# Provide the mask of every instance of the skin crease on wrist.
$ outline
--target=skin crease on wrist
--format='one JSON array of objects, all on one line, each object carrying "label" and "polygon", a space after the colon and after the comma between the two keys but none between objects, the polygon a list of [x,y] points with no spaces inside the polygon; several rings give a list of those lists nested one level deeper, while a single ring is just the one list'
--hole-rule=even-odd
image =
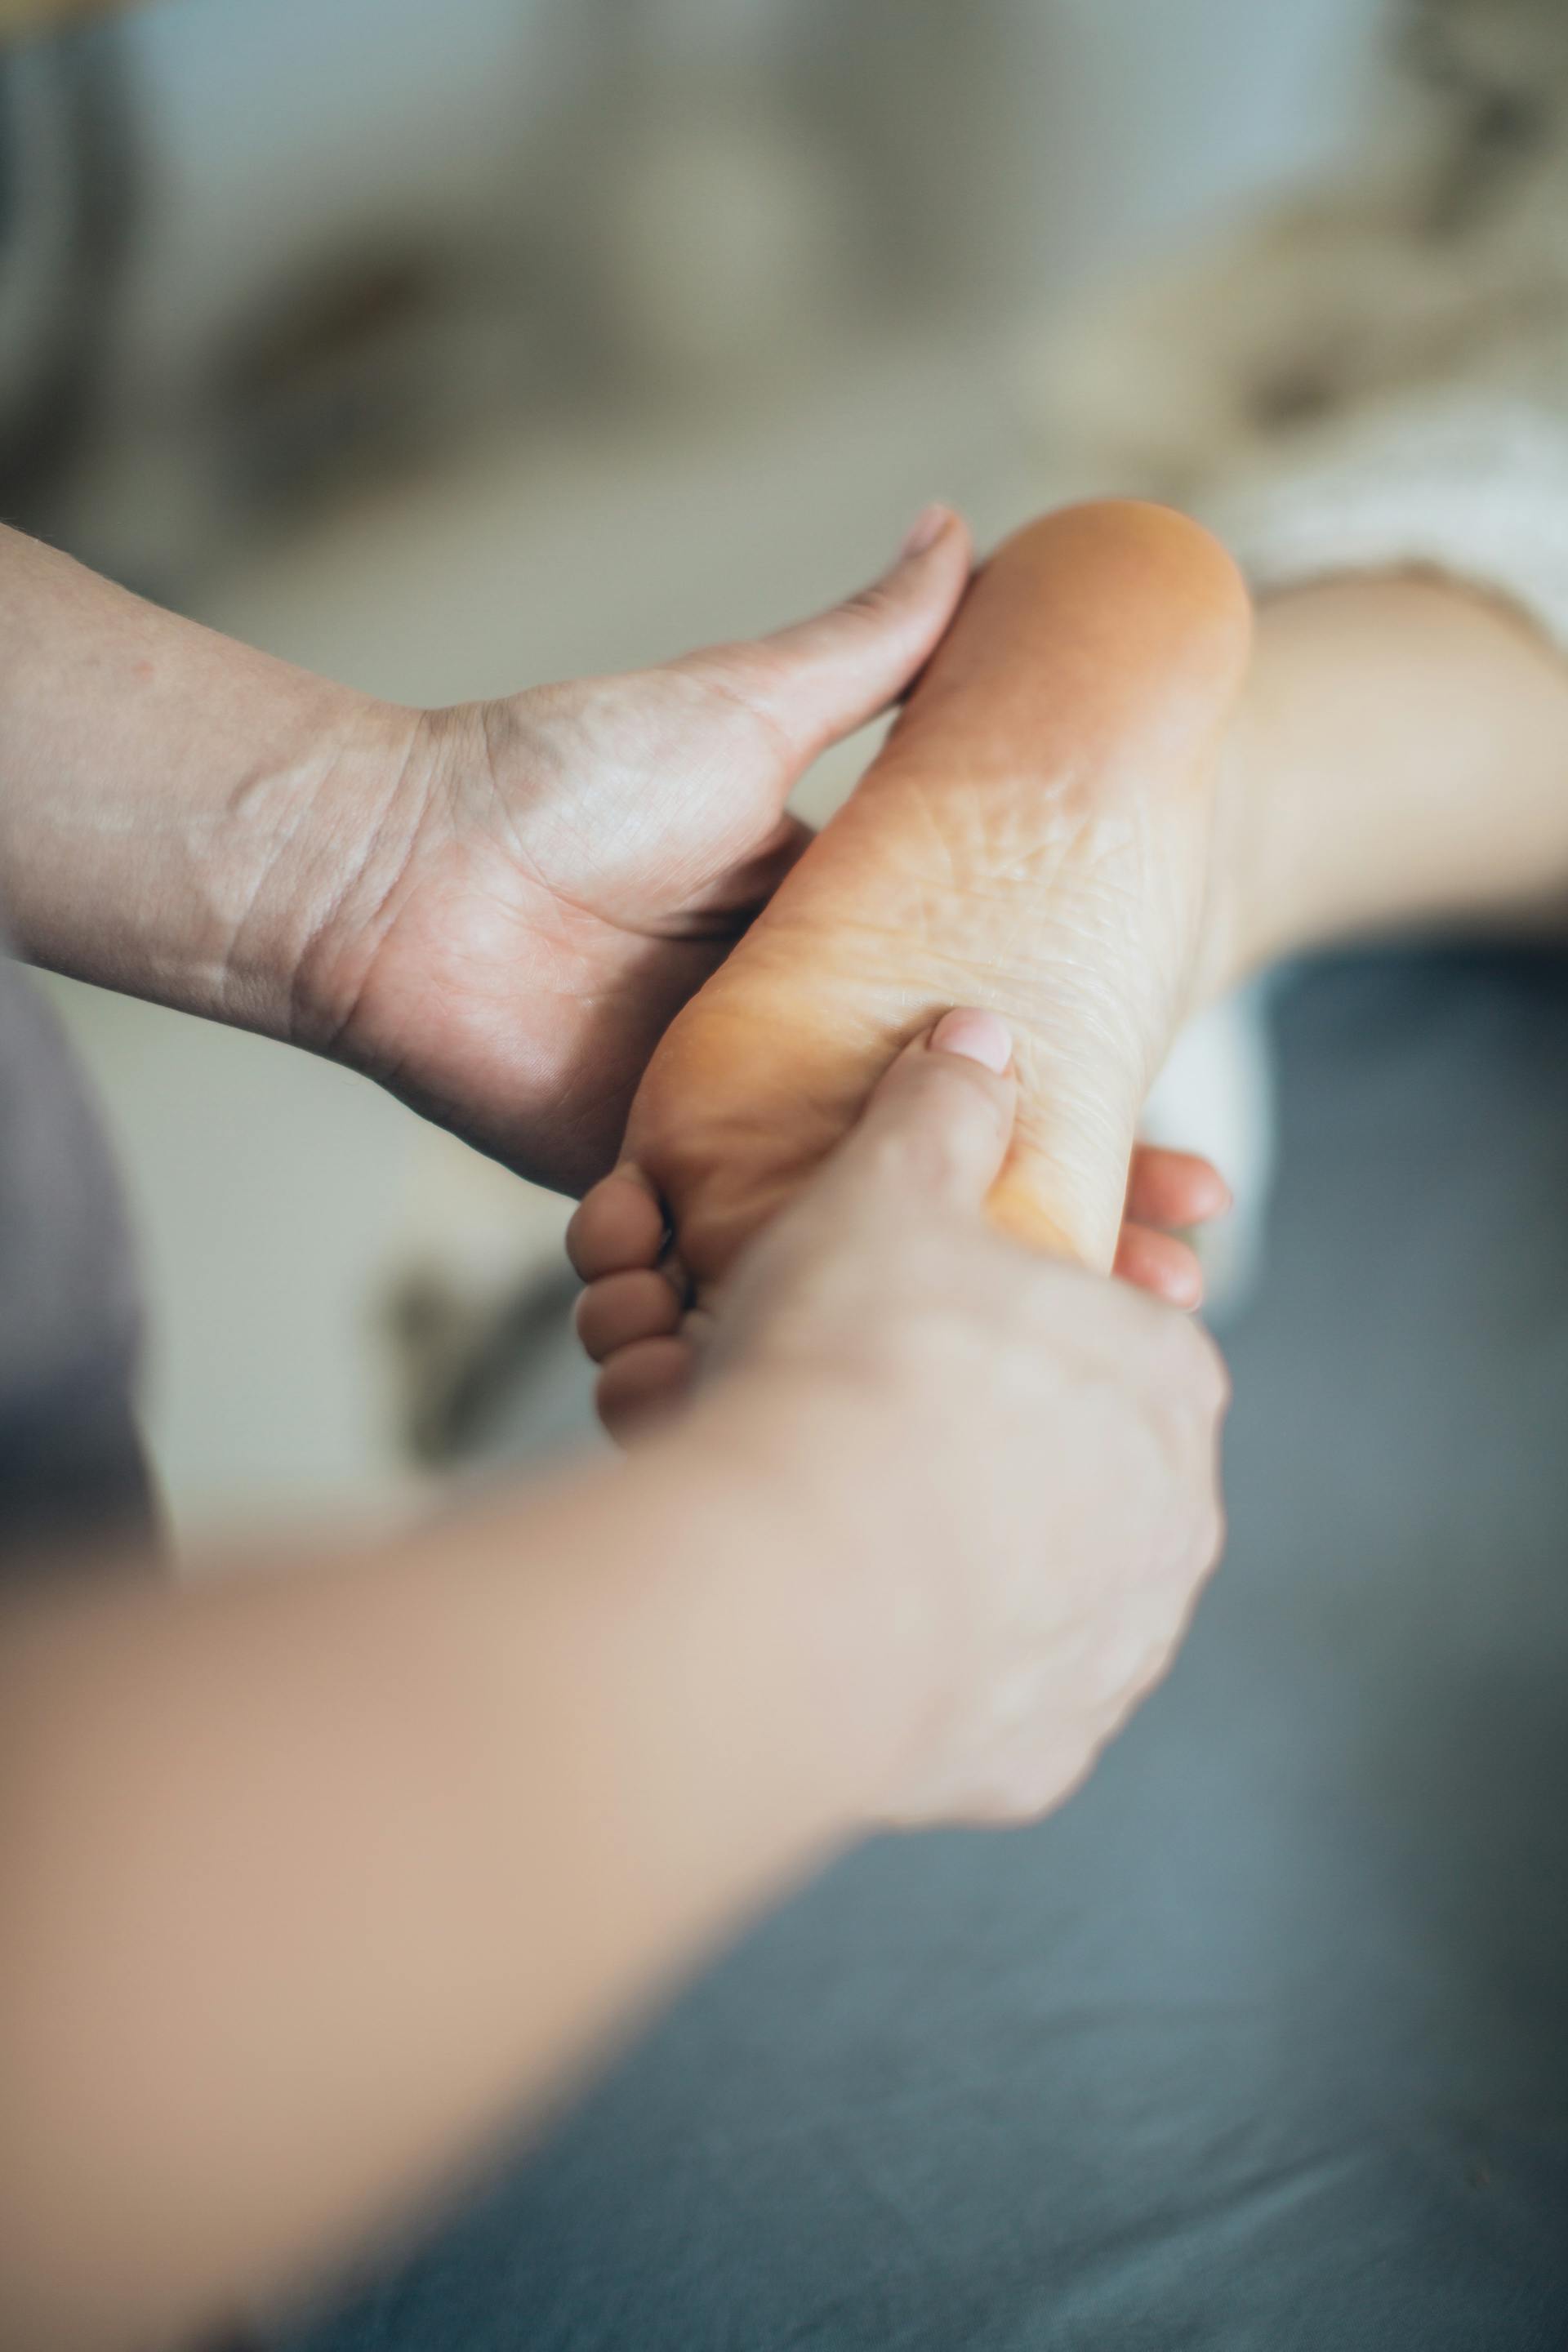
[{"label": "skin crease on wrist", "polygon": [[[935,532],[860,599],[755,646],[721,648],[630,677],[533,689],[501,703],[428,715],[367,699],[144,604],[49,550],[0,528],[0,858],[13,936],[26,954],[56,969],[305,1044],[366,1072],[493,1155],[557,1188],[578,1192],[610,1164],[641,1066],[670,1016],[710,973],[802,845],[782,813],[790,784],[825,743],[898,695],[936,643],[963,587],[971,557],[962,525],[937,509]],[[1277,956],[1350,934],[1431,920],[1554,924],[1568,884],[1568,686],[1563,664],[1516,615],[1447,581],[1414,576],[1326,582],[1269,601],[1224,766],[1199,994],[1214,993]],[[606,844],[615,845],[609,895],[590,905],[583,877],[604,876]],[[392,937],[367,987],[366,945]]]},{"label": "skin crease on wrist", "polygon": [[[1568,892],[1568,666],[1512,611],[1451,582],[1416,575],[1326,582],[1276,597],[1260,610],[1254,660],[1223,761],[1203,950],[1194,981],[1194,1007],[1283,956],[1351,938],[1442,921],[1558,930]],[[433,788],[447,824],[454,805],[451,736],[445,738],[433,787],[427,753],[404,733],[407,715],[381,710],[373,723],[405,754],[400,782],[355,887],[354,902],[384,904],[394,870],[408,871],[409,845],[427,835]],[[558,991],[549,960],[577,952],[571,929],[560,929],[560,899],[547,885],[536,974],[542,1003]],[[676,982],[680,995],[706,976],[735,934],[725,916],[677,951],[693,959]],[[463,1118],[395,1070],[389,1081],[420,1107],[493,1150],[493,1130]],[[307,1043],[320,1044],[321,991],[297,970],[290,985]],[[351,758],[335,770],[329,798],[365,792]],[[657,1028],[637,1026],[634,1059],[616,1087],[628,1090]],[[552,788],[539,807],[546,840],[563,822]],[[517,758],[514,710],[530,714],[535,697],[509,707],[505,741]],[[364,1066],[364,1050],[346,1035],[326,1047]],[[554,1075],[548,1085],[574,1127],[582,1118]],[[310,965],[321,969],[331,927],[312,944]],[[787,845],[763,888],[791,860],[799,841]],[[571,1190],[600,1160],[577,1161]],[[552,1146],[544,1172],[551,1181],[562,1153]],[[569,740],[581,745],[579,719],[572,716]],[[464,781],[488,772],[468,760]]]},{"label": "skin crease on wrist", "polygon": [[970,544],[960,520],[940,507],[922,516],[881,578],[826,612],[755,640],[712,646],[636,674],[553,685],[447,711],[418,712],[369,700],[153,608],[47,549],[0,529],[0,856],[15,937],[27,954],[59,970],[289,1039],[347,1063],[523,1174],[575,1191],[610,1163],[637,1079],[664,1026],[720,962],[806,840],[785,803],[816,755],[895,703],[938,642],[969,577]]},{"label": "skin crease on wrist", "polygon": [[[866,1818],[966,1794],[945,1751],[900,1807],[887,1789],[910,1722],[896,1696],[900,1655],[917,1697],[931,1656],[969,1654],[883,1602],[934,1527],[917,1476],[870,1507],[860,1474],[894,1433],[946,1425],[932,1405],[847,1423],[841,1397],[782,1368],[745,1376],[646,1473],[415,1540],[349,1574],[255,1580],[207,1596],[126,1595],[91,1622],[66,1609],[0,1647],[8,1904],[0,1945],[17,2053],[0,2123],[9,2262],[42,2294],[96,2295],[97,2341],[125,2341],[136,2310],[153,2326],[279,2277],[395,2204],[499,2113],[500,2075],[549,2087],[757,1892],[762,1843],[779,1883]],[[362,923],[447,787],[409,761],[419,723],[159,614],[11,535],[0,541],[0,614],[9,655],[0,687],[0,856],[24,943],[44,961],[284,1033],[296,1022],[353,1060],[308,971],[310,944]],[[1268,607],[1232,755],[1212,909],[1210,986],[1279,950],[1398,919],[1549,918],[1568,870],[1568,690],[1559,664],[1512,615],[1437,583],[1390,580],[1306,589]],[[604,1604],[619,1635],[603,1654],[604,1719],[627,1745],[591,1755],[551,1678],[508,1679],[536,1650],[520,1622],[523,1588],[580,1655],[600,1655],[573,1609]],[[684,1806],[683,1872],[710,1851],[746,1856],[723,1893],[675,1873],[665,1893],[584,1883],[576,1855],[613,1796],[621,1851],[653,1865],[647,1821]],[[853,1754],[812,1749],[824,1775],[799,1815],[799,1722],[823,1705],[816,1675],[882,1672],[894,1696],[857,1719]],[[1050,1313],[1108,1315],[1116,1348],[1195,1363],[1142,1299],[1056,1268]],[[833,1657],[791,1596],[833,1595],[837,1564],[864,1569],[879,1538],[901,1556],[855,1591],[867,1611]],[[155,1933],[128,1937],[136,1870],[158,1866],[184,1929],[179,1979]],[[696,1746],[667,1760],[679,1797],[647,1761],[657,1654]],[[885,1307],[861,1306],[825,1350],[834,1360],[920,1302],[902,1260]],[[1026,1286],[983,1252],[961,1286],[1005,1318]],[[558,1903],[578,1902],[593,1969],[539,1933],[563,1862]],[[900,675],[948,591],[894,600]],[[983,1476],[974,1513],[998,1507],[987,1418],[962,1451]],[[865,1270],[901,1221],[880,1211],[858,1234],[851,1264]],[[1029,1396],[1026,1472],[1065,1401]],[[1058,1795],[1073,1759],[999,1757],[994,1782],[1047,1767]],[[721,951],[731,899],[706,935],[680,940],[692,971]],[[941,1322],[887,1376],[953,1358]],[[561,1178],[584,1157],[580,1135],[529,1151]],[[680,1575],[653,1588],[645,1568],[655,1520]],[[741,1485],[769,1498],[743,1543],[729,1507]],[[796,1535],[804,1457],[826,1537]],[[968,558],[963,534],[935,543],[956,595]],[[747,855],[782,846],[764,791]],[[194,1748],[228,1790],[220,1836]],[[150,2004],[144,2030],[112,2039],[131,1993]],[[536,1818],[511,1792],[546,1785],[561,1810]],[[750,1624],[754,1685],[735,1670],[734,1636]],[[540,1588],[517,1574],[523,1552],[555,1565]],[[1157,1427],[1170,1407],[1163,1368],[1150,1377]],[[278,1946],[279,1922],[304,1917],[313,1935]],[[658,926],[623,933],[646,959]],[[525,1974],[542,1995],[529,2016],[517,1997]],[[519,1020],[515,966],[500,1011]],[[530,862],[527,905],[549,904]],[[62,2081],[83,2107],[47,2105]]]}]

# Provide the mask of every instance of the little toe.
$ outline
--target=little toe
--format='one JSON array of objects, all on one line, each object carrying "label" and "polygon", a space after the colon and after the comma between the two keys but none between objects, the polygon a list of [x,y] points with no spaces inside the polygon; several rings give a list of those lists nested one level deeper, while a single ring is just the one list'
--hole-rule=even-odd
[{"label": "little toe", "polygon": [[595,1400],[600,1420],[610,1436],[623,1445],[646,1433],[685,1399],[693,1377],[692,1350],[683,1339],[674,1336],[645,1339],[617,1351],[605,1364],[598,1380]]},{"label": "little toe", "polygon": [[633,1269],[656,1266],[665,1244],[667,1227],[662,1203],[641,1171],[627,1162],[592,1188],[576,1209],[566,1230],[566,1251],[574,1268],[586,1283]]},{"label": "little toe", "polygon": [[1123,1228],[1113,1269],[1119,1277],[1183,1309],[1194,1310],[1203,1303],[1204,1283],[1200,1262],[1190,1245],[1173,1235],[1131,1221]]},{"label": "little toe", "polygon": [[681,1301],[671,1283],[658,1271],[640,1267],[603,1276],[590,1284],[577,1305],[576,1322],[577,1332],[587,1355],[600,1364],[621,1349],[643,1340],[667,1337],[676,1332],[681,1321]]}]

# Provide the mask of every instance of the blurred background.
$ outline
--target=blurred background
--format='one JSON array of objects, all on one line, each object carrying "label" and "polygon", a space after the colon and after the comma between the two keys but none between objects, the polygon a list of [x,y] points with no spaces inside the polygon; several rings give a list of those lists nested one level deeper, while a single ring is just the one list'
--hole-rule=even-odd
[{"label": "blurred background", "polygon": [[[1336,166],[1363,140],[1389,24],[1370,0],[162,0],[42,26],[14,4],[0,61],[0,510],[139,589],[294,660],[400,700],[437,702],[640,661],[784,619],[873,573],[927,499],[959,502],[984,540],[1067,489],[1130,486],[1131,461],[1051,392],[1053,336],[1087,296]],[[150,1434],[178,1527],[392,1504],[465,1459],[542,1449],[586,1431],[586,1384],[563,1336],[559,1242],[566,1206],[522,1187],[357,1080],[269,1044],[66,983],[51,983],[105,1097],[133,1188],[151,1306]],[[809,786],[821,808],[853,777],[863,745]]]},{"label": "blurred background", "polygon": [[[1064,495],[1110,488],[1311,524],[1307,560],[1419,561],[1431,507],[1458,529],[1436,560],[1568,633],[1568,0],[157,0],[113,8],[0,0],[0,513],[190,614],[371,692],[432,704],[636,663],[783,621],[871,577],[928,499],[961,504],[983,543]],[[1565,2340],[1568,1673],[1568,963],[1479,948],[1333,958],[1272,1001],[1281,1149],[1262,1281],[1224,1333],[1237,1392],[1226,1444],[1229,1556],[1176,1674],[1068,1809],[1024,1838],[879,1841],[763,1927],[451,2239],[297,2349],[484,2341],[597,2341],[699,2342],[1542,2346]],[[132,1188],[149,1299],[148,1429],[177,1534],[398,1511],[453,1482],[595,1439],[560,1242],[567,1213],[342,1071],[250,1036],[51,981],[108,1112]],[[1174,1072],[1194,1129],[1259,1214],[1271,1139],[1263,1030],[1245,1009],[1222,1051]],[[809,814],[828,811],[865,761],[862,740],[807,779]]]}]

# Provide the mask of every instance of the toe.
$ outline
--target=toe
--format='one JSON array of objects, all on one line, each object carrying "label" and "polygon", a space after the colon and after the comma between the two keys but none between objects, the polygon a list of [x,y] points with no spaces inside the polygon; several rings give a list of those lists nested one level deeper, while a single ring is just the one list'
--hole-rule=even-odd
[{"label": "toe", "polygon": [[1117,1276],[1183,1309],[1194,1309],[1202,1304],[1204,1284],[1199,1260],[1190,1245],[1173,1235],[1133,1222],[1123,1226],[1114,1268]]},{"label": "toe", "polygon": [[622,1445],[643,1434],[684,1399],[694,1375],[690,1347],[677,1337],[646,1339],[620,1350],[606,1362],[597,1383],[596,1402],[600,1419],[610,1436]]},{"label": "toe", "polygon": [[1198,1225],[1227,1212],[1232,1195],[1225,1181],[1211,1163],[1198,1155],[1142,1144],[1134,1154],[1127,1197],[1126,1216],[1138,1223],[1170,1228]]},{"label": "toe", "polygon": [[661,1273],[647,1268],[637,1268],[604,1276],[591,1283],[579,1302],[576,1316],[577,1332],[587,1355],[601,1364],[619,1349],[643,1340],[666,1337],[677,1331],[681,1317],[681,1301],[674,1286]]},{"label": "toe", "polygon": [[667,1229],[663,1208],[656,1193],[640,1171],[627,1163],[600,1181],[584,1196],[566,1229],[566,1250],[574,1268],[585,1282],[657,1264],[664,1245]]}]

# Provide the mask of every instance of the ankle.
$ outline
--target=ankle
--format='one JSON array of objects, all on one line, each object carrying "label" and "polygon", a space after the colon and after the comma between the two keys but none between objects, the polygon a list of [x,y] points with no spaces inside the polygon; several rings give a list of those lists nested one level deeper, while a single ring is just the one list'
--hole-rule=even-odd
[{"label": "ankle", "polygon": [[1217,760],[1207,877],[1192,991],[1194,1013],[1236,988],[1268,959],[1268,929],[1260,882],[1264,866],[1260,839],[1267,824],[1267,788],[1262,773],[1257,713],[1245,697],[1228,729]]},{"label": "ankle", "polygon": [[1307,590],[1279,599],[1259,611],[1252,667],[1218,752],[1208,884],[1194,991],[1194,1010],[1231,992],[1271,964],[1332,930],[1329,911],[1317,903],[1302,851],[1302,823],[1310,824],[1313,793],[1312,753],[1304,742],[1291,648],[1294,607],[1325,592]]}]

